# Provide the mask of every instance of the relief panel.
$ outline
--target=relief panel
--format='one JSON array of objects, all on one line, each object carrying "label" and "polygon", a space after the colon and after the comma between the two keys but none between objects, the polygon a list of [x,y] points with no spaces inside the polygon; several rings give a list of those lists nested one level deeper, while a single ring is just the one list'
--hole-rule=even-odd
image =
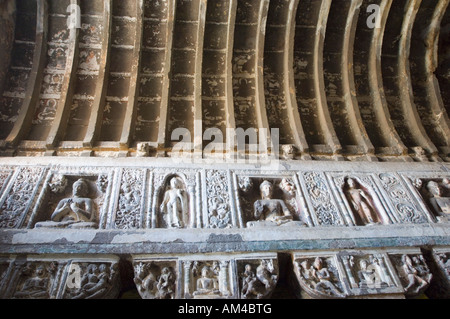
[{"label": "relief panel", "polygon": [[5,190],[0,200],[0,228],[20,228],[25,225],[32,206],[36,199],[36,195],[43,177],[45,170],[44,168],[36,167],[22,167],[17,169],[17,170],[13,177],[13,180]]},{"label": "relief panel", "polygon": [[110,191],[112,176],[112,172],[102,171],[95,172],[95,170],[75,173],[70,168],[51,171],[46,178],[45,184],[38,198],[38,202],[33,211],[32,217],[28,227],[41,228],[61,228],[90,229],[103,228],[105,216],[108,211],[107,203],[110,197]]}]

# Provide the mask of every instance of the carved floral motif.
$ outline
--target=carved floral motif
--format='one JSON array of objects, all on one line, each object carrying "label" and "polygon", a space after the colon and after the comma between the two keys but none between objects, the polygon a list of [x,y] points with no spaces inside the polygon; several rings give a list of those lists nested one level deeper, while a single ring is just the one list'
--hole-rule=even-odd
[{"label": "carved floral motif", "polygon": [[19,173],[15,179],[13,184],[0,207],[0,228],[16,228],[20,227],[32,201],[34,200],[35,192],[42,174],[42,168],[30,167],[21,168]]},{"label": "carved floral motif", "polygon": [[305,172],[301,175],[304,177],[306,185],[306,190],[311,202],[318,221],[320,225],[341,225],[342,221],[337,208],[331,196],[331,192],[327,185],[326,181],[322,174],[315,172]]},{"label": "carved floral motif", "polygon": [[208,170],[206,173],[206,192],[207,196],[208,218],[208,222],[209,228],[228,228],[232,227],[231,213],[230,206],[229,184],[226,171]]},{"label": "carved floral motif", "polygon": [[396,175],[387,173],[379,174],[379,178],[384,189],[389,198],[393,204],[399,218],[402,223],[424,223],[428,221],[415,204],[414,200]]},{"label": "carved floral motif", "polygon": [[135,229],[140,227],[142,194],[143,184],[143,172],[140,170],[125,169],[122,176],[121,187],[119,195],[118,205],[115,218],[115,227],[119,229]]}]

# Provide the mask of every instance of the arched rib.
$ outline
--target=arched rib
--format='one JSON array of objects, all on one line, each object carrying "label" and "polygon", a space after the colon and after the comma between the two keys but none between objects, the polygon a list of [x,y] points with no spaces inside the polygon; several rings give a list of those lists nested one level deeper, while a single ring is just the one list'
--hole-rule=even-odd
[{"label": "arched rib", "polygon": [[342,2],[332,2],[329,14],[324,47],[324,72],[326,96],[328,108],[333,126],[343,149],[344,154],[350,156],[373,155],[374,151],[373,146],[368,137],[362,121],[356,97],[353,70],[353,49],[356,30],[356,19],[362,2],[358,0]]},{"label": "arched rib", "polygon": [[[237,5],[237,0],[209,0],[206,16],[205,35],[205,41],[203,51],[203,68],[202,72],[203,76],[202,100],[203,116],[203,130],[214,129],[219,129],[223,137],[228,141],[231,136],[228,136],[229,130],[234,131],[235,127],[235,119],[233,103],[232,62],[234,33]],[[231,155],[234,151],[232,143],[222,145],[224,149]],[[204,148],[204,155],[210,150]],[[225,143],[225,140],[219,141],[214,141]]]},{"label": "arched rib", "polygon": [[120,147],[123,149],[128,149],[132,140],[136,125],[136,120],[138,100],[139,90],[139,78],[143,33],[144,5],[143,0],[136,0],[136,26],[135,24],[134,46],[132,58],[132,62],[128,98],[128,102],[120,140]]},{"label": "arched rib", "polygon": [[324,79],[323,54],[326,29],[331,6],[332,0],[324,0],[321,4],[320,12],[318,18],[315,34],[313,56],[314,54],[313,65],[314,93],[317,103],[319,120],[324,131],[324,136],[328,146],[334,154],[338,154],[342,152],[342,147],[337,137],[330,115],[327,105],[327,100]]},{"label": "arched rib", "polygon": [[386,144],[390,149],[388,153],[394,153],[406,155],[407,153],[407,149],[400,138],[390,117],[389,111],[383,87],[382,66],[381,59],[384,35],[386,27],[386,23],[389,15],[389,11],[393,0],[380,1],[380,28],[374,28],[373,35],[370,45],[368,60],[368,80],[371,98],[373,103],[373,110],[376,120],[380,127],[379,132]]},{"label": "arched rib", "polygon": [[353,51],[355,40],[358,17],[362,3],[362,0],[352,0],[348,13],[345,27],[341,65],[342,75],[342,85],[345,103],[347,108],[350,122],[359,147],[362,147],[361,152],[369,156],[374,155],[374,147],[369,138],[363,123],[357,101],[354,76]]},{"label": "arched rib", "polygon": [[[267,20],[270,0],[258,0],[259,4],[257,28],[255,43],[255,95],[256,113],[258,125],[258,132],[262,132],[264,133],[259,135],[259,151],[262,155],[267,154],[269,146],[272,150],[272,152],[278,152],[278,150],[273,150],[269,129],[269,126],[266,109],[264,87],[264,52]],[[260,138],[266,138],[263,140]]]},{"label": "arched rib", "polygon": [[99,73],[90,119],[85,138],[82,146],[92,148],[97,139],[100,132],[104,103],[106,96],[109,70],[110,56],[109,56],[111,44],[112,8],[113,0],[104,0],[104,13],[102,41],[101,56]]},{"label": "arched rib", "polygon": [[[61,89],[60,98],[58,102],[55,116],[51,128],[47,137],[46,144],[47,149],[52,150],[57,144],[65,132],[72,105],[72,101],[74,90],[74,83],[76,80],[76,72],[79,56],[79,30],[76,26],[69,30],[69,42],[66,59],[65,71]],[[69,4],[76,5],[79,9],[79,0],[71,0]],[[82,14],[79,11],[78,14]]]},{"label": "arched rib", "polygon": [[170,99],[170,76],[172,68],[172,53],[176,10],[176,0],[168,0],[167,7],[167,19],[165,43],[164,68],[163,72],[161,100],[160,104],[159,125],[157,143],[157,149],[161,152],[165,152],[166,146],[166,135],[168,114]]},{"label": "arched rib", "polygon": [[297,99],[295,91],[295,82],[293,69],[294,61],[294,46],[295,36],[296,14],[300,0],[290,1],[286,25],[286,31],[284,53],[283,66],[284,70],[283,74],[284,80],[283,82],[286,99],[286,103],[289,115],[291,129],[294,136],[294,143],[301,153],[305,154],[309,153],[309,148],[300,118],[300,115],[298,110]]},{"label": "arched rib", "polygon": [[450,2],[449,0],[441,0],[436,3],[434,2],[423,1],[418,13],[412,33],[411,54],[411,58],[414,66],[411,71],[414,100],[420,117],[428,135],[432,141],[439,149],[444,158],[450,154],[450,123],[448,115],[445,109],[440,90],[438,81],[435,74],[438,62],[438,46],[441,22]]},{"label": "arched rib", "polygon": [[202,157],[203,143],[203,130],[202,97],[202,79],[203,57],[204,36],[206,19],[207,0],[199,0],[199,11],[197,21],[198,21],[196,39],[196,45],[195,49],[196,51],[195,62],[194,95],[194,114],[193,135],[192,139],[193,143],[194,156],[201,158]]},{"label": "arched rib", "polygon": [[37,0],[36,34],[32,68],[28,80],[24,99],[19,113],[12,130],[5,140],[6,147],[14,147],[18,145],[23,138],[28,133],[35,111],[35,106],[38,102],[43,80],[43,72],[45,67],[47,51],[48,19],[48,7],[47,0]]},{"label": "arched rib", "polygon": [[418,147],[423,149],[432,155],[436,155],[438,151],[436,147],[429,138],[422,124],[414,102],[411,79],[409,58],[410,54],[411,36],[415,18],[422,0],[410,0],[406,1],[394,1],[392,5],[390,15],[387,22],[387,26],[384,38],[383,51],[383,69],[384,85],[386,92],[389,92],[386,97],[394,124],[405,145],[413,152],[417,152]]},{"label": "arched rib", "polygon": [[[227,31],[228,39],[227,37],[226,63],[225,67],[226,69],[226,86],[225,90],[226,118],[226,128],[234,131],[236,128],[235,114],[233,98],[233,50],[235,31],[235,24],[236,18],[237,4],[238,0],[230,0],[228,11],[229,11],[227,25],[228,27]],[[234,152],[234,143],[229,143],[232,145],[227,145],[226,151],[230,154]],[[227,131],[225,135],[227,141],[231,142],[231,138]]]},{"label": "arched rib", "polygon": [[268,121],[271,129],[275,128],[279,129],[280,145],[293,145],[302,153],[308,152],[308,148],[301,123],[294,90],[295,86],[293,72],[293,65],[295,30],[295,18],[299,1],[273,0],[270,3],[266,32],[264,66],[265,99]]},{"label": "arched rib", "polygon": [[[203,47],[203,39],[206,16],[206,0],[196,0],[192,1],[178,1],[175,16],[174,31],[178,36],[178,41],[174,42],[172,50],[171,72],[169,94],[167,119],[165,123],[166,127],[166,139],[165,144],[170,150],[177,141],[172,139],[172,133],[177,131],[181,128],[189,132],[189,142],[193,143],[189,151],[194,151],[195,156],[201,156],[202,148],[202,116],[201,111],[202,91],[202,69]],[[181,56],[184,63],[178,63]]]}]

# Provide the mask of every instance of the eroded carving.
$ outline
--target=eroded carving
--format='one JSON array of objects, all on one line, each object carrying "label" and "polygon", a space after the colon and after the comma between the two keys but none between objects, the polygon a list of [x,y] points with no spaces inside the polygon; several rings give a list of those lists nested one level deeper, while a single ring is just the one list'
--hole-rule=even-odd
[{"label": "eroded carving", "polygon": [[344,266],[352,288],[357,294],[374,291],[375,292],[381,292],[391,287],[395,287],[395,284],[386,264],[385,256],[380,254],[369,254],[371,255],[353,256],[343,256],[342,258]]},{"label": "eroded carving", "polygon": [[446,197],[444,191],[443,187],[435,181],[429,181],[426,186],[429,196],[428,200],[431,207],[439,222],[444,222],[450,220],[450,197]]},{"label": "eroded carving", "polygon": [[133,229],[140,228],[141,224],[142,193],[143,183],[143,170],[137,170],[127,169],[123,171],[120,193],[119,191],[119,198],[118,205],[114,222],[117,229]]},{"label": "eroded carving", "polygon": [[302,288],[312,297],[325,298],[344,298],[345,296],[340,278],[332,257],[329,258],[317,257],[315,258],[299,258],[294,261],[295,269],[298,279]]},{"label": "eroded carving", "polygon": [[[240,291],[242,299],[260,299],[269,298],[273,291],[278,281],[278,271],[272,259],[262,259],[258,265],[247,260],[248,263],[241,263],[245,264],[244,271],[240,274],[241,280],[241,289]],[[256,272],[252,269],[256,268]]]},{"label": "eroded carving", "polygon": [[375,206],[374,201],[368,190],[359,183],[353,178],[348,178],[346,182],[344,189],[347,199],[351,207],[356,224],[361,226],[366,225],[372,225],[381,224],[381,219],[378,211]]},{"label": "eroded carving", "polygon": [[[39,222],[34,226],[37,228],[45,227],[50,228],[93,228],[97,227],[96,216],[96,209],[93,200],[88,197],[90,192],[89,187],[89,183],[85,178],[81,178],[72,184],[72,197],[61,199],[51,216],[50,221]],[[62,187],[60,186],[53,186],[54,189],[61,191]],[[66,181],[64,189],[68,186]]]},{"label": "eroded carving", "polygon": [[15,179],[13,184],[0,207],[0,228],[16,228],[21,227],[25,219],[25,215],[27,214],[30,204],[35,198],[34,196],[36,188],[41,177],[42,169],[38,167],[36,168],[22,168]]},{"label": "eroded carving", "polygon": [[412,255],[402,254],[401,257],[401,261],[393,259],[397,262],[396,266],[406,294],[409,295],[416,295],[422,292],[427,288],[430,283],[433,276],[432,275],[427,265],[426,264],[422,255]]},{"label": "eroded carving", "polygon": [[208,228],[231,228],[233,225],[231,215],[229,188],[229,182],[225,171],[208,170],[206,174],[206,187],[208,211]]},{"label": "eroded carving", "polygon": [[163,200],[160,206],[160,211],[163,215],[163,218],[168,228],[184,228],[189,226],[190,215],[189,212],[189,203],[188,194],[185,188],[185,186],[181,178],[177,177],[172,177],[170,180],[170,186],[166,190],[164,194]]},{"label": "eroded carving", "polygon": [[177,277],[175,273],[173,263],[157,262],[139,262],[134,265],[135,274],[134,281],[137,287],[139,293],[143,299],[174,299],[176,292],[176,283]]},{"label": "eroded carving", "polygon": [[291,179],[287,178],[278,179],[270,178],[253,178],[242,175],[239,179],[239,200],[243,213],[242,219],[244,220],[247,227],[266,227],[286,225],[292,225],[303,226],[307,225],[303,222],[304,218],[299,208],[297,192],[294,184]]},{"label": "eroded carving", "polygon": [[[118,264],[114,262],[112,263],[91,263],[76,263],[79,274],[81,278],[79,286],[67,287],[64,298],[69,299],[106,299],[115,297],[117,291]],[[73,267],[74,264],[70,265]]]},{"label": "eroded carving", "polygon": [[[227,298],[232,296],[232,291],[230,288],[231,284],[230,283],[231,277],[230,272],[229,261],[196,261],[187,263],[185,271],[190,273],[190,278],[192,278],[192,282],[184,282],[185,288],[188,288],[192,283],[193,298]],[[191,264],[192,268],[188,268]]]},{"label": "eroded carving", "polygon": [[330,190],[323,175],[316,172],[306,172],[302,174],[305,181],[305,184],[308,197],[311,203],[311,210],[314,211],[317,222],[320,225],[342,225],[343,223],[336,205],[332,198]]},{"label": "eroded carving", "polygon": [[19,281],[17,285],[15,293],[13,294],[13,298],[20,299],[49,299],[53,297],[51,293],[51,288],[57,268],[55,263],[41,263],[29,262],[21,269]]}]

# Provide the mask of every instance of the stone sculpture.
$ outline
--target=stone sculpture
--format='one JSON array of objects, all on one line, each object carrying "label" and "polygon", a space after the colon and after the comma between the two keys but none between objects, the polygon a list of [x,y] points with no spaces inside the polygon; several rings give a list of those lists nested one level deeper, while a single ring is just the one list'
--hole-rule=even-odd
[{"label": "stone sculpture", "polygon": [[242,279],[242,283],[241,296],[242,299],[262,299],[268,297],[276,286],[278,280],[278,276],[274,274],[275,270],[272,260],[261,260],[260,265],[256,269],[256,274],[254,273],[250,264],[246,264],[244,273],[241,275]]},{"label": "stone sculpture", "polygon": [[213,269],[212,270],[210,266],[204,265],[201,270],[201,277],[197,279],[196,284],[197,289],[193,294],[194,296],[205,295],[220,295],[219,285],[219,281]]},{"label": "stone sculpture", "polygon": [[24,282],[17,292],[14,295],[15,298],[24,299],[47,299],[50,297],[48,291],[49,286],[50,282],[49,273],[45,266],[43,264],[39,264],[34,266],[27,265],[22,272],[24,275],[28,275]]},{"label": "stone sculpture", "polygon": [[34,226],[37,228],[43,227],[56,228],[93,228],[97,227],[97,223],[95,221],[94,205],[92,199],[88,198],[89,190],[89,184],[85,179],[80,178],[72,186],[73,191],[72,193],[72,197],[62,199],[58,204],[52,215],[50,221],[39,222]]},{"label": "stone sculpture", "polygon": [[430,181],[427,185],[427,189],[430,195],[429,202],[434,212],[437,216],[438,221],[442,222],[444,221],[448,221],[450,214],[450,198],[446,197],[442,197],[443,193],[442,189],[438,183],[434,181]]},{"label": "stone sculpture", "polygon": [[110,272],[106,264],[89,264],[85,273],[81,280],[81,287],[71,299],[99,299],[105,296],[111,288],[111,281],[114,274],[114,270]]},{"label": "stone sculpture", "polygon": [[[277,199],[272,199],[273,191],[273,186],[271,182],[266,180],[261,183],[260,187],[261,199],[254,202],[254,217],[258,223],[263,223],[267,225],[281,225],[293,221],[293,216],[283,200]],[[255,226],[255,222],[249,222],[247,226]]]},{"label": "stone sculpture", "polygon": [[370,225],[381,224],[377,215],[377,211],[373,203],[371,196],[362,188],[358,187],[357,182],[353,178],[349,178],[347,181],[348,188],[346,190],[346,194],[349,201],[353,210],[357,225]]},{"label": "stone sculpture", "polygon": [[405,254],[402,257],[402,269],[406,278],[407,284],[404,289],[407,294],[417,294],[422,291],[431,283],[432,275],[427,267],[422,264],[417,256],[413,256],[412,258]]},{"label": "stone sculpture", "polygon": [[173,177],[170,181],[170,188],[165,192],[163,201],[160,207],[160,212],[167,215],[167,224],[168,228],[183,228],[188,225],[189,217],[189,213],[188,198],[186,192],[183,188],[183,183],[181,179],[177,177]]},{"label": "stone sculpture", "polygon": [[326,266],[325,261],[320,257],[316,257],[312,266],[309,259],[306,259],[301,262],[295,262],[302,283],[304,288],[312,295],[319,296],[325,298],[342,298],[346,296],[340,292],[339,288],[335,285],[334,280],[329,270]]}]

